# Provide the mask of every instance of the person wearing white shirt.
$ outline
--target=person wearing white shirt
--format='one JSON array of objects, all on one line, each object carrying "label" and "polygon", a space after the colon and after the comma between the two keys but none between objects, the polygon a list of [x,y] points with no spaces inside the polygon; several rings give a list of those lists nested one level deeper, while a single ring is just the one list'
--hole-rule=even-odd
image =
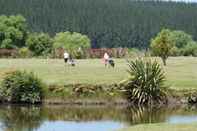
[{"label": "person wearing white shirt", "polygon": [[64,59],[65,63],[67,63],[69,58],[69,55],[65,50],[64,55]]}]

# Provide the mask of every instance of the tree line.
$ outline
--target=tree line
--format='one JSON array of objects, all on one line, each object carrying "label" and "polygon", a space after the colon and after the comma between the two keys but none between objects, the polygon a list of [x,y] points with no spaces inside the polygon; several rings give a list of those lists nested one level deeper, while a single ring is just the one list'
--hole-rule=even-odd
[{"label": "tree line", "polygon": [[[23,16],[19,15],[13,16],[15,15],[9,16],[2,15],[0,18],[0,49],[10,49],[18,50],[19,56],[20,57],[43,56],[53,55],[54,56],[61,56],[62,52],[66,50],[75,58],[87,58],[91,54],[93,57],[95,53],[99,53],[93,50],[93,55],[91,50],[87,50],[91,48],[91,41],[88,36],[77,32],[68,32],[70,31],[56,33],[54,37],[50,36],[48,33],[38,32],[30,32],[27,25],[26,20]],[[170,56],[197,56],[197,42],[193,39],[191,35],[183,31],[179,30],[162,29],[157,35],[156,37],[151,39],[151,52],[155,55],[160,56],[165,64],[166,59]],[[126,47],[126,53],[123,48],[114,48],[117,50],[104,50],[109,53],[113,56],[126,56],[122,54],[127,54],[131,51],[132,52],[137,52],[133,50],[129,51]],[[0,51],[2,54],[2,50]]]},{"label": "tree line", "polygon": [[165,29],[162,29],[161,32],[159,32],[155,38],[151,39],[151,44],[150,46],[152,55],[158,56],[161,57],[162,61],[163,61],[164,65],[166,65],[166,61],[169,56],[192,56],[196,57],[197,55],[197,42],[192,39],[192,36],[182,31]]},{"label": "tree line", "polygon": [[61,32],[57,33],[54,37],[52,37],[47,33],[39,32],[41,33],[34,32],[30,32],[27,27],[26,19],[23,16],[19,15],[13,16],[15,15],[7,16],[4,15],[0,16],[0,49],[17,49],[22,56],[29,56],[31,52],[33,57],[34,56],[46,56],[51,54],[52,50],[61,49],[65,49],[71,53],[76,52],[80,48],[79,53],[80,51],[85,49],[90,48],[90,39],[85,35],[75,32],[68,32],[70,31],[65,32]]},{"label": "tree line", "polygon": [[52,36],[59,32],[63,32],[67,31],[74,32],[78,32],[86,35],[90,38],[91,42],[91,46],[94,48],[105,47],[135,47],[143,49],[149,47],[150,39],[156,35],[162,28],[168,28],[172,30],[182,30],[189,34],[193,36],[194,40],[197,40],[197,3],[166,2],[158,1],[142,1],[120,0],[0,0],[0,15],[12,15],[21,14],[26,18],[29,30],[33,32],[43,32],[48,33]]}]

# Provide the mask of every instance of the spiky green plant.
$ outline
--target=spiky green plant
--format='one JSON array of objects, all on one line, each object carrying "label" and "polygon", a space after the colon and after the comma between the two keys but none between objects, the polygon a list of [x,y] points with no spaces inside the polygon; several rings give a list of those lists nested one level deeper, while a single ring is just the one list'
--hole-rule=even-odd
[{"label": "spiky green plant", "polygon": [[156,102],[161,103],[159,102],[163,102],[163,100],[167,100],[165,98],[165,88],[164,84],[165,78],[164,73],[161,67],[156,61],[152,62],[151,60],[146,60],[139,59],[132,61],[128,61],[128,63],[129,67],[128,72],[130,76],[129,80],[127,81],[126,88],[126,93],[128,100],[136,104],[152,104]]}]

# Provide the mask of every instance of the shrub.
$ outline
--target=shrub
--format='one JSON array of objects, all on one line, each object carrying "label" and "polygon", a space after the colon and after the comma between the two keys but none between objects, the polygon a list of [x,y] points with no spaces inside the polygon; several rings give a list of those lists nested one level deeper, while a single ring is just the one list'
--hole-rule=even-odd
[{"label": "shrub", "polygon": [[151,104],[156,102],[162,102],[163,98],[165,98],[164,86],[164,82],[165,78],[164,73],[161,68],[159,64],[155,61],[154,62],[148,61],[144,61],[140,59],[138,59],[134,61],[128,61],[129,68],[128,72],[130,76],[129,80],[127,81],[126,88],[126,93],[128,100],[136,104]]},{"label": "shrub", "polygon": [[197,43],[195,42],[191,42],[185,46],[182,50],[183,55],[186,56],[197,56]]},{"label": "shrub", "polygon": [[180,56],[181,54],[181,49],[180,49],[175,46],[171,49],[171,54],[170,52],[171,56]]},{"label": "shrub", "polygon": [[50,53],[51,53],[53,44],[53,42],[49,35],[44,33],[33,33],[35,34],[30,34],[27,39],[26,42],[27,47],[32,51],[35,56],[46,55]]},{"label": "shrub", "polygon": [[128,55],[131,57],[136,57],[140,55],[143,56],[142,50],[141,52],[139,49],[135,48],[129,48],[128,51]]},{"label": "shrub", "polygon": [[18,52],[19,57],[24,58],[32,57],[31,56],[31,51],[26,47],[22,47],[24,48],[20,48]]},{"label": "shrub", "polygon": [[3,80],[0,89],[0,96],[1,100],[5,102],[18,103],[38,103],[42,100],[44,92],[44,84],[32,73],[23,72],[19,71],[14,71],[14,72],[7,74],[7,75]]},{"label": "shrub", "polygon": [[189,42],[193,41],[192,36],[191,35],[186,33],[186,32],[178,30],[173,30],[175,31],[171,31],[170,35],[172,40],[173,40],[176,47],[179,48],[185,48],[183,47],[189,43]]}]

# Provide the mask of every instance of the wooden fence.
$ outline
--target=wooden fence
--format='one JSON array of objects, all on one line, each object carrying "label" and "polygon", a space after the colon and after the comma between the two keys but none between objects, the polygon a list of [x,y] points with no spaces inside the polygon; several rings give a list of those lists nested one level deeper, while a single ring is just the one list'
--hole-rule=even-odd
[{"label": "wooden fence", "polygon": [[18,53],[17,49],[0,49],[0,57],[3,58],[9,58],[7,57],[16,58],[18,54]]}]

